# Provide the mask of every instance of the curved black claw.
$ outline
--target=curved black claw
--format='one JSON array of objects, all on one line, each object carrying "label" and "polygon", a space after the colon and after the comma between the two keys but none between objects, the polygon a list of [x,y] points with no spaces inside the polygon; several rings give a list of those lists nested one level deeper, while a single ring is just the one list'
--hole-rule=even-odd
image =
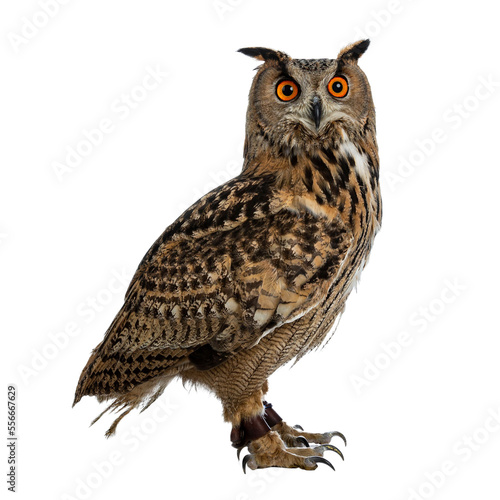
[{"label": "curved black claw", "polygon": [[323,463],[327,465],[335,471],[335,469],[331,463],[329,461],[322,457],[316,456],[312,456],[314,457],[310,457],[307,459],[315,463]]},{"label": "curved black claw", "polygon": [[243,458],[242,465],[243,471],[246,475],[246,466],[248,462],[251,458],[251,455],[247,455]]},{"label": "curved black claw", "polygon": [[240,459],[240,455],[242,450],[244,447],[241,447],[237,449],[237,457],[238,461]]},{"label": "curved black claw", "polygon": [[341,458],[343,461],[344,459],[344,457],[341,451],[336,447],[330,444],[325,444],[327,445],[322,445],[323,448],[325,448],[325,450],[333,451],[337,453]]},{"label": "curved black claw", "polygon": [[341,438],[344,442],[345,446],[347,446],[346,438],[345,437],[342,433],[336,431],[328,433],[329,435],[330,433],[333,438],[333,436],[337,436]]},{"label": "curved black claw", "polygon": [[295,438],[296,441],[303,444],[304,446],[308,448],[310,447],[309,443],[306,438],[303,437],[303,436],[299,436]]},{"label": "curved black claw", "polygon": [[303,427],[299,425],[295,425],[294,427],[293,425],[293,428],[299,430],[303,431],[305,429],[301,428]]}]

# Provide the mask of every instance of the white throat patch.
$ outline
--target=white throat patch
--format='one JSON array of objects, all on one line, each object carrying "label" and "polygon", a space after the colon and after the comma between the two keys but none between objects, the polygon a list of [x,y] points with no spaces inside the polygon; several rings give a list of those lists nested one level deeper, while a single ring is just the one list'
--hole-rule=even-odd
[{"label": "white throat patch", "polygon": [[348,139],[340,144],[339,151],[345,155],[349,154],[354,158],[356,171],[368,187],[370,184],[370,172],[368,164],[368,159],[365,153],[360,153],[358,149],[354,143],[353,143]]}]

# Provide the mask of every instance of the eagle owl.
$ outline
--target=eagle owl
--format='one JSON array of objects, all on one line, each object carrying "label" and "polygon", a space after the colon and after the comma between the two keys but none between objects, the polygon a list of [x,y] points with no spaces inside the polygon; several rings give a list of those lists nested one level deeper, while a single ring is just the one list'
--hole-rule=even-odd
[{"label": "eagle owl", "polygon": [[112,403],[105,409],[122,411],[105,435],[113,434],[119,421],[135,407],[146,408],[155,401],[174,377],[211,390],[222,403],[224,419],[232,425],[231,442],[239,451],[246,446],[250,452],[243,459],[243,470],[270,467],[316,469],[318,463],[332,464],[322,456],[327,449],[342,454],[330,442],[334,435],[346,440],[339,432],[312,433],[287,425],[265,399],[269,377],[278,367],[307,353],[325,341],[366,263],[381,220],[381,201],[379,187],[379,164],[375,134],[375,113],[368,81],[357,61],[369,46],[369,39],[345,47],[335,59],[293,59],[284,53],[266,48],[240,48],[242,53],[262,61],[253,80],[249,97],[242,173],[198,200],[167,228],[144,256],[127,290],[124,304],[84,368],[75,393],[75,403],[87,394]]}]

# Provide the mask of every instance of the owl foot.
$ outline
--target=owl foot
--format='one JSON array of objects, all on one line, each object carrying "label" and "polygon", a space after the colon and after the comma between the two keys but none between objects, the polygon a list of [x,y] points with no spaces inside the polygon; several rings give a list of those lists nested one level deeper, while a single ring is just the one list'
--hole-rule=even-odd
[{"label": "owl foot", "polygon": [[271,467],[294,468],[300,468],[306,470],[313,470],[317,468],[319,463],[323,463],[335,470],[332,464],[327,460],[321,456],[327,448],[322,446],[315,449],[309,448],[287,448],[277,432],[271,431],[269,433],[251,442],[248,446],[250,453],[243,458],[242,466],[245,473],[247,465],[252,470],[263,468]]},{"label": "owl foot", "polygon": [[[231,434],[232,445],[238,449],[237,455],[239,460],[241,450],[247,446],[250,454],[245,456],[242,463],[245,473],[247,466],[252,469],[271,467],[300,468],[307,470],[315,470],[318,463],[323,463],[334,469],[331,463],[322,457],[325,451],[332,451],[336,453],[344,460],[342,452],[335,446],[329,443],[334,436],[338,436],[346,443],[345,437],[340,432],[312,433],[304,432],[301,426],[291,427],[283,421],[279,415],[273,410],[272,405],[264,401],[264,412],[242,420],[239,425],[233,427]],[[310,447],[309,442],[318,444],[321,446]]]},{"label": "owl foot", "polygon": [[[299,468],[306,470],[313,470],[317,468],[319,463],[323,463],[335,470],[332,464],[320,455],[325,451],[323,450],[317,450],[317,454],[308,454],[313,450],[310,448],[300,448],[296,450],[292,448],[287,448],[277,433],[272,431],[264,436],[251,442],[248,446],[248,451],[250,451],[250,455],[246,455],[243,459],[243,472],[246,472],[247,465],[251,470],[260,469],[264,469],[268,467],[281,467],[291,469]],[[300,454],[292,452],[297,450]]]},{"label": "owl foot", "polygon": [[280,421],[272,427],[272,430],[278,432],[287,446],[299,446],[303,439],[307,440],[309,443],[324,444],[330,443],[331,439],[336,436],[340,437],[346,446],[346,439],[342,433],[336,431],[323,433],[311,433],[303,431],[302,427],[298,426],[291,427],[283,421]]}]

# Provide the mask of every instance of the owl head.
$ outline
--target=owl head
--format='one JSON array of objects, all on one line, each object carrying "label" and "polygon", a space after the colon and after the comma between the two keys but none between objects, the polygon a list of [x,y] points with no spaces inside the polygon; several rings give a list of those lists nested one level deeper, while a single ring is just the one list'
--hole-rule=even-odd
[{"label": "owl head", "polygon": [[352,44],[341,50],[336,59],[293,59],[284,53],[270,49],[257,47],[240,49],[239,52],[265,62],[258,69],[250,91],[247,121],[245,155],[255,153],[262,147],[275,149],[277,154],[295,154],[302,149],[310,149],[318,146],[322,147],[336,140],[340,134],[356,135],[375,131],[375,117],[370,88],[366,75],[358,66],[358,59],[365,52],[369,45],[369,39]]}]

